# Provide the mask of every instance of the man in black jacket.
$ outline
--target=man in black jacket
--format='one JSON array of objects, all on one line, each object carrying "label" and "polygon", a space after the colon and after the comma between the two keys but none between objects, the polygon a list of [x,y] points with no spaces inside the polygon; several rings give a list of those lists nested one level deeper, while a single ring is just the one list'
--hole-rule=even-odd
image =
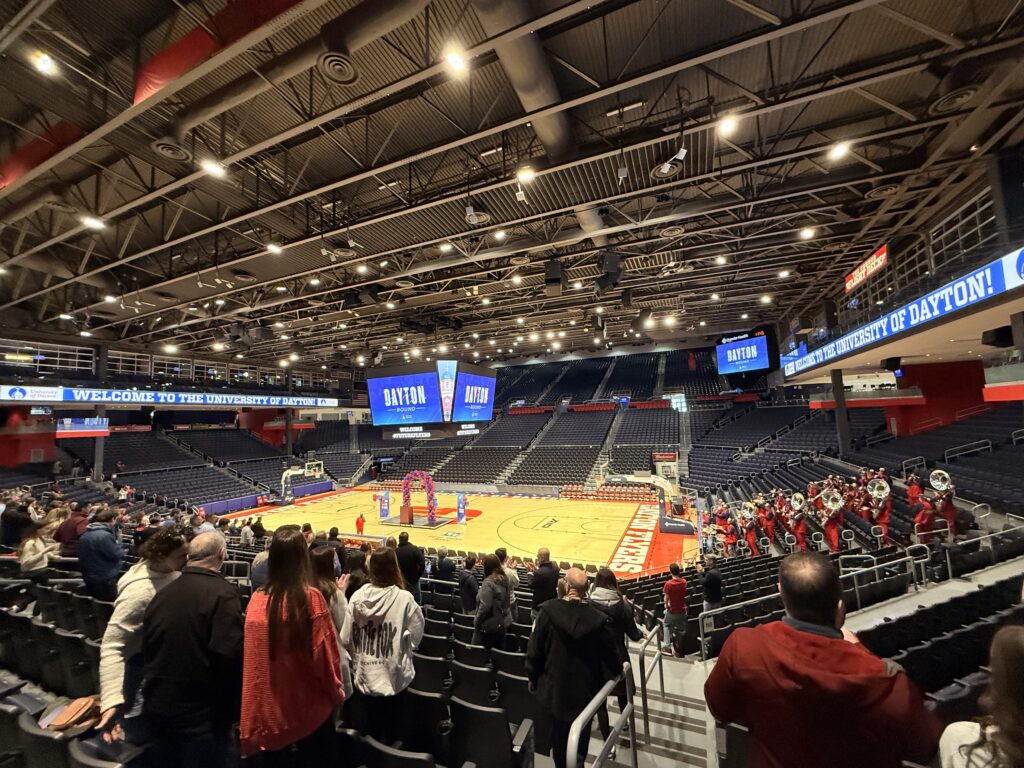
[{"label": "man in black jacket", "polygon": [[[435,578],[440,582],[455,582],[455,563],[448,556],[448,551],[445,547],[441,547],[438,551]],[[452,594],[453,588],[450,584],[436,583],[433,588],[437,593]]]},{"label": "man in black jacket", "polygon": [[477,560],[474,555],[468,555],[464,561],[464,569],[458,573],[458,588],[462,606],[464,613],[471,614],[476,611],[477,596],[479,589],[479,585],[473,572]]},{"label": "man in black jacket", "polygon": [[[563,600],[549,600],[541,606],[527,650],[526,669],[531,690],[535,691],[539,703],[546,711],[551,729],[552,758],[557,768],[566,768],[569,731],[573,722],[605,683],[621,671],[612,635],[606,625],[607,617],[601,610],[584,602],[588,584],[586,572],[573,567],[566,573],[567,593]],[[571,768],[582,768],[590,738],[590,721],[582,729],[576,762]]]},{"label": "man in black jacket", "polygon": [[537,553],[536,566],[533,572],[530,586],[533,596],[531,615],[535,622],[537,618],[540,605],[549,600],[556,599],[557,595],[557,585],[560,572],[558,566],[550,561],[550,551],[546,548],[540,548]]},{"label": "man in black jacket", "polygon": [[399,543],[396,550],[399,567],[405,582],[406,589],[412,593],[417,603],[422,603],[422,598],[419,581],[424,572],[425,566],[425,560],[422,550],[410,543],[408,531],[402,531],[399,536]]},{"label": "man in black jacket", "polygon": [[188,562],[180,577],[156,593],[144,614],[142,650],[145,664],[143,710],[154,737],[147,754],[154,768],[180,767],[213,768],[227,765],[232,726],[240,715],[243,642],[243,620],[238,590],[219,572],[226,556],[226,542],[219,533],[210,532],[198,535],[189,545]]}]

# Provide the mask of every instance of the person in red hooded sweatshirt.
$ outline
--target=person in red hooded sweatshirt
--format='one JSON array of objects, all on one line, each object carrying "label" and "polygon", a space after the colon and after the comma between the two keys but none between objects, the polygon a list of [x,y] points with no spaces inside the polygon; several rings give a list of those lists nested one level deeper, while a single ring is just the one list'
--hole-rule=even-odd
[{"label": "person in red hooded sweatshirt", "polygon": [[845,612],[838,572],[826,557],[818,553],[799,552],[788,556],[779,567],[779,587],[786,613],[783,620],[734,631],[726,641],[704,688],[708,709],[718,722],[743,724],[752,736],[752,768],[897,768],[906,760],[928,765],[936,751],[943,724],[925,706],[921,693],[899,666],[872,655],[844,625]]}]

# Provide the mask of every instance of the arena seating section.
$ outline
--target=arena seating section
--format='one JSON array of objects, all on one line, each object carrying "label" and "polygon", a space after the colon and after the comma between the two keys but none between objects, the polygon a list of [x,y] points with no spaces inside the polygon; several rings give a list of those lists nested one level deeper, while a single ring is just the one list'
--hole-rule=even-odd
[{"label": "arena seating section", "polygon": [[665,368],[663,386],[666,392],[682,391],[690,400],[700,396],[714,396],[729,388],[723,378],[718,375],[712,357],[713,353],[709,350],[675,350],[665,354]]},{"label": "arena seating section", "polygon": [[680,414],[671,408],[644,408],[630,407],[621,415],[617,431],[613,438],[610,454],[610,467],[613,472],[628,473],[636,471],[649,471],[653,468],[651,454],[657,452],[678,452],[680,440],[679,427]]},{"label": "arena seating section", "polygon": [[567,364],[565,372],[559,380],[553,385],[539,402],[543,405],[552,405],[557,403],[570,401],[574,403],[586,402],[594,395],[611,362],[610,358],[597,358],[574,361]]},{"label": "arena seating section", "polygon": [[216,430],[189,430],[174,434],[185,444],[218,461],[226,462],[253,459],[277,457],[282,455],[281,451],[254,437],[247,430],[227,429]]},{"label": "arena seating section", "polygon": [[615,358],[615,366],[604,387],[604,393],[609,396],[628,394],[633,400],[648,400],[653,396],[657,378],[658,361],[659,355],[654,353],[648,353]]},{"label": "arena seating section", "polygon": [[255,487],[221,469],[207,465],[198,466],[152,471],[137,474],[125,473],[118,478],[118,483],[130,485],[136,492],[148,498],[155,497],[163,497],[169,501],[176,500],[197,505],[219,500],[243,497],[256,494]]},{"label": "arena seating section", "polygon": [[[107,474],[112,473],[118,461],[124,462],[126,472],[158,468],[167,468],[192,465],[200,462],[198,458],[155,432],[118,432],[110,435],[104,442],[104,468]],[[72,438],[58,441],[58,446],[70,454],[91,464],[94,457],[94,438]]]}]

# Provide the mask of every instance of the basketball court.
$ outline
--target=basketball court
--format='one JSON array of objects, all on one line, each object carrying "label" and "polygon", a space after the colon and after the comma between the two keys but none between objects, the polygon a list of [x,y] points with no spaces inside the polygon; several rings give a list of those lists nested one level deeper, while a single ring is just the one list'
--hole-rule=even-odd
[{"label": "basketball court", "polygon": [[[636,502],[579,500],[521,496],[469,496],[466,524],[456,523],[455,493],[437,493],[437,517],[452,521],[434,529],[381,524],[373,489],[352,489],[263,512],[263,523],[269,531],[281,525],[310,523],[317,532],[337,526],[343,539],[356,537],[356,519],[361,512],[365,518],[364,537],[386,538],[407,530],[416,545],[426,547],[446,546],[451,551],[492,552],[496,547],[505,546],[511,556],[534,558],[539,547],[548,547],[554,560],[599,565],[612,564],[616,570],[624,573],[631,569],[615,567],[622,548],[637,549],[639,540],[633,534],[643,505]],[[674,534],[660,534],[654,529],[639,545],[643,548],[639,568],[664,567],[669,562],[683,558],[685,549],[697,548],[689,539]],[[426,494],[421,491],[412,493],[412,503],[418,513],[426,508]],[[649,555],[655,552],[666,562],[648,564]],[[392,491],[392,513],[397,516],[396,495]],[[662,539],[655,547],[655,539]]]}]

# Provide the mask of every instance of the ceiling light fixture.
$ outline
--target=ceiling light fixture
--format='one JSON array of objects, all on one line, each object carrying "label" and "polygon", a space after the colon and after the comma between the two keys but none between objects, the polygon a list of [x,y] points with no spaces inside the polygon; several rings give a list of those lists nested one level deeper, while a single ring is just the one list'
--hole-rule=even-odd
[{"label": "ceiling light fixture", "polygon": [[321,280],[318,278],[313,277],[309,282],[310,285],[314,286],[318,286],[321,284]]},{"label": "ceiling light fixture", "polygon": [[532,183],[536,177],[536,173],[530,165],[524,165],[519,168],[516,173],[516,178],[519,183],[524,184]]},{"label": "ceiling light fixture", "polygon": [[484,297],[481,301],[481,303],[485,306],[489,305],[491,302],[490,298],[486,297]]},{"label": "ceiling light fixture", "polygon": [[849,154],[851,147],[849,142],[843,141],[835,144],[831,147],[828,153],[828,158],[833,161],[840,160]]},{"label": "ceiling light fixture", "polygon": [[117,301],[117,297],[113,295],[108,294],[104,296],[104,302],[107,303],[114,303]]},{"label": "ceiling light fixture", "polygon": [[227,169],[220,163],[210,158],[207,158],[200,161],[200,168],[211,177],[218,178],[224,178],[227,174]]},{"label": "ceiling light fixture", "polygon": [[701,327],[705,327],[706,325],[706,321],[703,321],[703,320],[699,322],[699,324]]},{"label": "ceiling light fixture", "polygon": [[603,314],[605,309],[601,306],[597,306],[594,311],[598,314]]},{"label": "ceiling light fixture", "polygon": [[516,320],[516,325],[520,325],[524,324],[525,320],[521,317],[517,317]]},{"label": "ceiling light fixture", "polygon": [[513,274],[511,277],[511,282],[516,285],[520,285],[522,282],[522,277],[518,274]]},{"label": "ceiling light fixture", "polygon": [[767,295],[762,295],[760,298],[760,303],[765,304],[769,304],[773,301],[771,296],[766,294]]},{"label": "ceiling light fixture", "polygon": [[790,272],[789,270],[780,270],[778,274],[778,277],[783,279],[789,277],[791,273]]},{"label": "ceiling light fixture", "polygon": [[503,241],[506,237],[507,233],[503,230],[499,229],[493,233],[493,236],[496,241]]},{"label": "ceiling light fixture", "polygon": [[724,116],[718,123],[717,129],[720,136],[727,138],[735,133],[738,125],[737,119],[733,116]]},{"label": "ceiling light fixture", "polygon": [[359,264],[356,269],[356,271],[360,274],[366,274],[368,270],[367,266],[364,264]]},{"label": "ceiling light fixture", "polygon": [[270,253],[274,255],[280,255],[284,250],[282,246],[276,243],[271,243],[266,245],[266,250]]},{"label": "ceiling light fixture", "polygon": [[621,115],[626,112],[643,108],[647,102],[643,101],[639,101],[606,111],[606,117],[613,118]]},{"label": "ceiling light fixture", "polygon": [[454,45],[450,45],[447,49],[444,55],[444,60],[451,74],[456,77],[460,77],[464,75],[468,67],[467,61],[461,49]]},{"label": "ceiling light fixture", "polygon": [[479,153],[479,157],[482,159],[501,153],[503,151],[503,147],[501,145],[485,150],[484,150]]},{"label": "ceiling light fixture", "polygon": [[83,337],[91,337],[92,335],[91,331],[86,330],[82,330],[79,335]]},{"label": "ceiling light fixture", "polygon": [[389,264],[388,260],[385,259],[380,261],[378,266],[381,268],[386,268]]},{"label": "ceiling light fixture", "polygon": [[79,219],[82,225],[89,229],[97,231],[104,229],[106,227],[106,223],[101,219],[95,216],[89,215],[84,215]]},{"label": "ceiling light fixture", "polygon": [[211,346],[214,351],[223,351],[225,348],[225,344],[221,342],[214,342]]},{"label": "ceiling light fixture", "polygon": [[174,354],[178,352],[178,348],[176,345],[168,343],[163,346],[163,351],[168,354]]},{"label": "ceiling light fixture", "polygon": [[62,313],[59,315],[59,319],[67,321],[68,320],[72,320],[73,318],[74,317],[70,314],[66,313]]},{"label": "ceiling light fixture", "polygon": [[287,287],[283,285],[279,285],[274,289],[279,293],[284,293],[288,291]]},{"label": "ceiling light fixture", "polygon": [[593,344],[596,345],[600,345],[601,341],[602,340],[598,337],[594,337],[593,340]]},{"label": "ceiling light fixture", "polygon": [[54,76],[57,72],[57,65],[52,56],[44,52],[38,51],[32,57],[32,64],[37,71],[48,76]]},{"label": "ceiling light fixture", "polygon": [[390,301],[386,303],[386,308],[390,310],[394,310],[396,306],[394,302]]},{"label": "ceiling light fixture", "polygon": [[724,255],[719,255],[715,257],[715,264],[721,266],[727,264],[727,257]]},{"label": "ceiling light fixture", "polygon": [[439,250],[443,253],[449,253],[453,248],[452,243],[444,242],[439,245]]},{"label": "ceiling light fixture", "polygon": [[799,238],[806,241],[814,238],[815,234],[815,229],[809,226],[802,228],[799,232]]},{"label": "ceiling light fixture", "polygon": [[279,367],[283,368],[287,368],[289,365],[289,361],[285,359],[283,359],[278,362]]},{"label": "ceiling light fixture", "polygon": [[663,320],[663,324],[668,327],[673,327],[676,323],[676,317],[669,315],[671,316],[666,316]]},{"label": "ceiling light fixture", "polygon": [[741,313],[741,319],[745,320],[749,317],[747,313],[743,313],[742,315]]},{"label": "ceiling light fixture", "polygon": [[712,293],[710,296],[711,300],[716,301],[720,300],[720,295],[717,293]]},{"label": "ceiling light fixture", "polygon": [[575,290],[579,290],[583,288],[583,282],[578,280],[573,283],[573,287]]}]

